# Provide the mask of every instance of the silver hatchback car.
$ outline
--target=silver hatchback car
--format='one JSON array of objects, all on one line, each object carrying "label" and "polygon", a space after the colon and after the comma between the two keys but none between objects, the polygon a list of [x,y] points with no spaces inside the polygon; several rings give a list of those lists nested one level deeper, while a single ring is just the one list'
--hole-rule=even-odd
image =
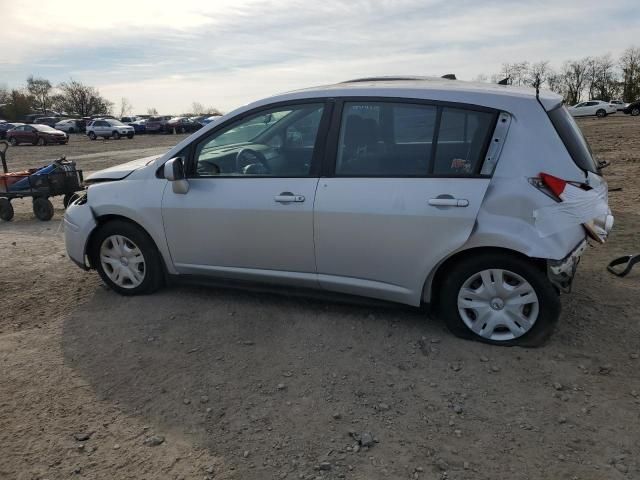
[{"label": "silver hatchback car", "polygon": [[212,277],[326,290],[414,305],[428,304],[456,335],[500,345],[538,345],[549,335],[560,314],[559,293],[568,291],[588,237],[603,243],[614,222],[607,201],[607,186],[583,136],[557,94],[513,87],[417,77],[363,79],[283,94],[245,106],[212,122],[164,154],[103,170],[89,176],[86,194],[72,203],[64,216],[67,253],[81,268],[95,268],[109,288],[124,295],[151,293],[172,277]]}]

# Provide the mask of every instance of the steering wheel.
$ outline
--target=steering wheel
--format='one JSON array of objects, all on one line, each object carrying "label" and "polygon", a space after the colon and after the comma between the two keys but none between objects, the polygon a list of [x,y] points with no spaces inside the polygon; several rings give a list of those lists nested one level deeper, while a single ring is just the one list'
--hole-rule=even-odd
[{"label": "steering wheel", "polygon": [[[261,173],[271,173],[267,160],[263,153],[257,150],[250,148],[243,148],[237,153],[235,161],[235,172],[238,173],[242,172],[247,174],[247,170],[252,170],[252,166],[257,164],[261,165]],[[243,161],[246,165],[241,168]]]}]

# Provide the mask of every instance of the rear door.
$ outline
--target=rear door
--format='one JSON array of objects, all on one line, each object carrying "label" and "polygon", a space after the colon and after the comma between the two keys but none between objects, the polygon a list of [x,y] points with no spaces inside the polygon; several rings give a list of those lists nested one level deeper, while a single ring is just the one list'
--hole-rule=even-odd
[{"label": "rear door", "polygon": [[416,305],[420,302],[423,285],[429,273],[439,261],[464,244],[470,234],[490,180],[489,175],[480,174],[484,158],[499,113],[488,109],[398,101],[363,101],[355,100],[337,103],[327,153],[327,169],[318,186],[314,212],[316,260],[320,283],[325,289],[374,297]]}]

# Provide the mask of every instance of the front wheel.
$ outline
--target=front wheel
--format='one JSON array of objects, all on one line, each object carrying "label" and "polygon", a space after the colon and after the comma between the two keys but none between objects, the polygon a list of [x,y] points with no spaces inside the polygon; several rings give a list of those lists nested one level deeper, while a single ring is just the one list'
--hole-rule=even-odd
[{"label": "front wheel", "polygon": [[112,135],[115,140],[119,140],[121,137],[120,133],[116,131],[115,130],[112,134]]},{"label": "front wheel", "polygon": [[640,115],[640,108],[638,107],[636,107],[631,110],[631,114],[632,116],[636,116]]},{"label": "front wheel", "polygon": [[44,146],[46,144],[46,140],[42,137],[39,137],[37,140],[37,145],[40,146]]},{"label": "front wheel", "polygon": [[120,294],[125,295],[147,294],[155,291],[162,285],[163,275],[160,256],[152,240],[146,232],[134,224],[116,220],[104,224],[97,233],[92,244],[92,262],[104,282],[113,290]]},{"label": "front wheel", "polygon": [[12,146],[17,146],[18,144],[19,143],[15,137],[11,137],[9,141]]},{"label": "front wheel", "polygon": [[596,116],[600,118],[603,118],[607,116],[607,112],[603,109],[598,109],[596,113]]},{"label": "front wheel", "polygon": [[551,334],[560,314],[560,303],[558,294],[547,278],[545,273],[534,263],[523,258],[507,254],[493,253],[465,259],[456,263],[447,271],[439,292],[439,313],[449,329],[457,336],[497,345],[511,346],[515,345],[528,346],[537,346],[543,343]]}]

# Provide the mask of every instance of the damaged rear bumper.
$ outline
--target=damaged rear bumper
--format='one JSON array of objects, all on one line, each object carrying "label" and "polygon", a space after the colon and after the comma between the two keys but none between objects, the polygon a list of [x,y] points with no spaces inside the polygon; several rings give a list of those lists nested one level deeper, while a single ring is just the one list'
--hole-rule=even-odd
[{"label": "damaged rear bumper", "polygon": [[552,284],[556,286],[562,293],[570,293],[572,282],[580,260],[588,245],[587,241],[585,238],[572,252],[563,259],[559,260],[547,260],[547,275]]}]

